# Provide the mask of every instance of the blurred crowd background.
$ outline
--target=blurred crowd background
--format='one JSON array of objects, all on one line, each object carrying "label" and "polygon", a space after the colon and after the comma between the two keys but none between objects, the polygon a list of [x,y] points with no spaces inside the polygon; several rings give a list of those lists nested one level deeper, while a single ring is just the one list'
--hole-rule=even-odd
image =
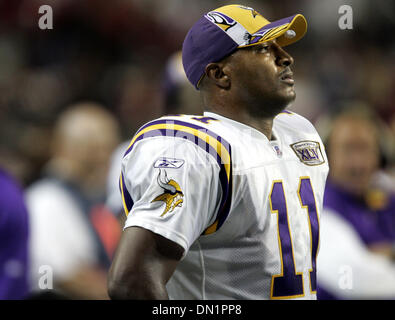
[{"label": "blurred crowd background", "polygon": [[[72,106],[83,105],[87,114],[98,107],[111,124],[98,129],[76,134],[72,124],[70,130],[78,141],[92,134],[112,137],[104,149],[102,140],[90,145],[82,145],[71,151],[80,162],[86,161],[85,171],[97,167],[102,176],[85,177],[85,181],[95,181],[88,189],[89,198],[99,202],[107,197],[106,193],[109,159],[118,144],[129,139],[142,124],[172,111],[172,105],[181,104],[182,113],[189,113],[192,104],[197,104],[196,93],[188,83],[182,83],[186,88],[181,97],[175,102],[174,89],[181,81],[178,51],[189,28],[204,13],[220,6],[235,2],[211,0],[56,0],[0,0],[0,166],[15,178],[23,190],[27,190],[50,170],[60,166],[53,158],[60,144],[65,145],[61,132],[67,125],[59,117]],[[395,41],[392,32],[395,26],[395,2],[390,0],[373,1],[365,0],[324,1],[308,0],[244,0],[241,4],[253,7],[271,21],[301,12],[309,22],[306,37],[286,50],[295,58],[294,70],[297,97],[290,109],[304,116],[314,123],[324,139],[328,134],[332,117],[347,109],[362,108],[377,116],[381,155],[381,170],[385,175],[385,183],[387,190],[394,190],[395,172],[394,162],[395,110]],[[53,30],[42,30],[38,27],[39,7],[45,3],[53,8]],[[353,8],[353,30],[341,30],[338,25],[339,7],[345,3]],[[101,163],[96,158],[98,150],[106,150]],[[114,243],[109,240],[105,250]]]},{"label": "blurred crowd background", "polygon": [[[176,51],[181,49],[182,41],[191,23],[207,11],[230,2],[209,0],[196,1],[188,0],[116,0],[112,1],[96,0],[73,1],[1,0],[0,5],[0,81],[1,161],[26,185],[34,181],[48,158],[48,146],[53,124],[60,112],[72,103],[84,100],[91,100],[101,103],[116,116],[121,127],[123,139],[129,138],[138,127],[148,120],[162,115],[165,95],[163,77],[167,59]],[[294,69],[297,82],[297,98],[292,109],[314,121],[322,114],[334,113],[349,104],[362,103],[374,109],[388,126],[394,126],[395,75],[394,68],[395,42],[390,33],[395,23],[395,4],[391,1],[372,2],[367,0],[346,1],[353,9],[353,30],[341,30],[338,26],[339,15],[338,10],[344,1],[248,1],[244,3],[253,7],[269,19],[288,16],[298,11],[306,16],[309,26],[305,38],[288,49],[295,59]],[[38,7],[43,4],[49,4],[53,9],[53,30],[41,30],[38,26]]]}]

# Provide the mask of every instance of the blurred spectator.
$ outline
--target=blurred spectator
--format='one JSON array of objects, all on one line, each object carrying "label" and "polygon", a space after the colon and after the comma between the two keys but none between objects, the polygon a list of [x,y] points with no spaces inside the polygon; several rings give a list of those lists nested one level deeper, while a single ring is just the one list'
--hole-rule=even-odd
[{"label": "blurred spectator", "polygon": [[[200,95],[190,83],[187,78],[183,69],[181,52],[177,51],[169,57],[166,64],[163,73],[162,83],[163,93],[163,106],[164,114],[202,114],[203,112]],[[119,217],[122,226],[125,217],[123,213],[122,202],[119,187],[119,178],[121,170],[121,161],[126,150],[134,133],[133,131],[126,142],[121,143],[113,153],[111,160],[111,166],[108,174],[107,187],[107,205],[115,215]],[[143,103],[141,107],[146,107]]]},{"label": "blurred spectator", "polygon": [[[320,240],[321,246],[318,258],[318,282],[321,289],[318,293],[318,298],[345,298],[352,299],[371,298],[395,298],[395,265],[394,261],[395,237],[395,194],[388,189],[384,188],[380,181],[375,180],[379,171],[381,147],[380,139],[386,139],[373,114],[362,108],[346,110],[335,117],[327,143],[330,171],[324,197],[324,211],[322,215]],[[342,286],[339,279],[345,275],[340,274],[345,270],[350,270],[350,287]]]},{"label": "blurred spectator", "polygon": [[180,50],[171,55],[167,61],[163,74],[162,85],[164,93],[164,114],[194,114],[198,115],[203,113],[203,108],[201,98],[199,93],[191,84],[186,77],[182,63],[182,54]]},{"label": "blurred spectator", "polygon": [[[387,171],[390,176],[392,179],[392,187],[395,193],[395,145],[393,146],[393,150],[392,157],[393,155],[393,160],[388,166],[388,167]],[[391,133],[395,140],[395,112],[392,116],[390,124]]]},{"label": "blurred spectator", "polygon": [[0,254],[0,299],[23,299],[27,297],[29,291],[28,284],[28,217],[23,196],[22,191],[11,176],[1,169],[0,170],[0,241],[1,245]]},{"label": "blurred spectator", "polygon": [[52,268],[54,289],[67,298],[78,299],[103,299],[107,297],[106,288],[106,274],[112,254],[119,238],[120,230],[117,221],[104,205],[104,201],[106,177],[111,153],[119,141],[119,127],[113,116],[101,106],[87,102],[72,106],[60,116],[55,128],[52,144],[52,156],[44,171],[44,177],[32,185],[27,190],[27,204],[30,212],[31,226],[31,251],[32,265],[31,269],[33,290],[39,290],[40,266],[46,265]]}]

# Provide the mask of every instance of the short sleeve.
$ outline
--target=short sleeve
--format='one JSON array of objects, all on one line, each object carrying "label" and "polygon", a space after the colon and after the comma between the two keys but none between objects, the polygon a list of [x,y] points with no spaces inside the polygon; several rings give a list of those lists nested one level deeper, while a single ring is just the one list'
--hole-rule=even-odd
[{"label": "short sleeve", "polygon": [[171,137],[160,136],[142,140],[135,144],[132,151],[124,157],[122,164],[122,171],[120,179],[120,187],[125,209],[128,216],[124,227],[138,226],[149,230],[177,243],[184,248],[184,256],[192,243],[209,227],[214,223],[220,204],[222,193],[220,185],[220,168],[215,158],[192,141]]}]

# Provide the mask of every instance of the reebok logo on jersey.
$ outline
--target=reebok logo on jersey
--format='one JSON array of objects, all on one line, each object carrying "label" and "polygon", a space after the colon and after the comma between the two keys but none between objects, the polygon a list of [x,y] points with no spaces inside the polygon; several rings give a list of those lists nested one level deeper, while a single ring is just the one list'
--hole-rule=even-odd
[{"label": "reebok logo on jersey", "polygon": [[167,212],[173,212],[176,207],[181,207],[183,202],[183,198],[184,196],[182,192],[178,183],[172,179],[168,179],[167,172],[163,169],[159,169],[159,173],[157,179],[159,186],[164,189],[164,193],[161,194],[150,202],[162,201],[166,204],[164,212],[161,215],[162,218]]},{"label": "reebok logo on jersey", "polygon": [[170,158],[164,157],[160,157],[154,164],[154,168],[172,168],[177,169],[181,167],[184,163],[185,161],[181,159]]},{"label": "reebok logo on jersey", "polygon": [[319,165],[323,164],[325,161],[323,156],[321,150],[319,142],[313,141],[301,141],[290,145],[293,150],[300,160],[302,162],[306,165],[312,166]]}]

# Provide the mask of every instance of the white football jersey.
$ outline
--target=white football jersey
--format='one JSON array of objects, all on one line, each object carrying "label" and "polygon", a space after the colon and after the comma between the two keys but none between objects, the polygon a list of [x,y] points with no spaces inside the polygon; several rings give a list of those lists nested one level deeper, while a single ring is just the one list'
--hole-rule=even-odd
[{"label": "white football jersey", "polygon": [[266,136],[254,128],[213,113],[205,112],[203,116],[168,116],[152,121],[140,128],[132,140],[123,158],[120,185],[124,208],[128,216],[124,227],[139,226],[161,235],[177,243],[184,248],[184,255],[167,285],[169,296],[173,299],[287,299],[291,298],[316,299],[316,261],[319,245],[319,217],[322,209],[324,188],[328,171],[328,163],[323,144],[313,125],[306,119],[292,112],[285,111],[275,117],[272,130],[273,138],[270,142]]}]

